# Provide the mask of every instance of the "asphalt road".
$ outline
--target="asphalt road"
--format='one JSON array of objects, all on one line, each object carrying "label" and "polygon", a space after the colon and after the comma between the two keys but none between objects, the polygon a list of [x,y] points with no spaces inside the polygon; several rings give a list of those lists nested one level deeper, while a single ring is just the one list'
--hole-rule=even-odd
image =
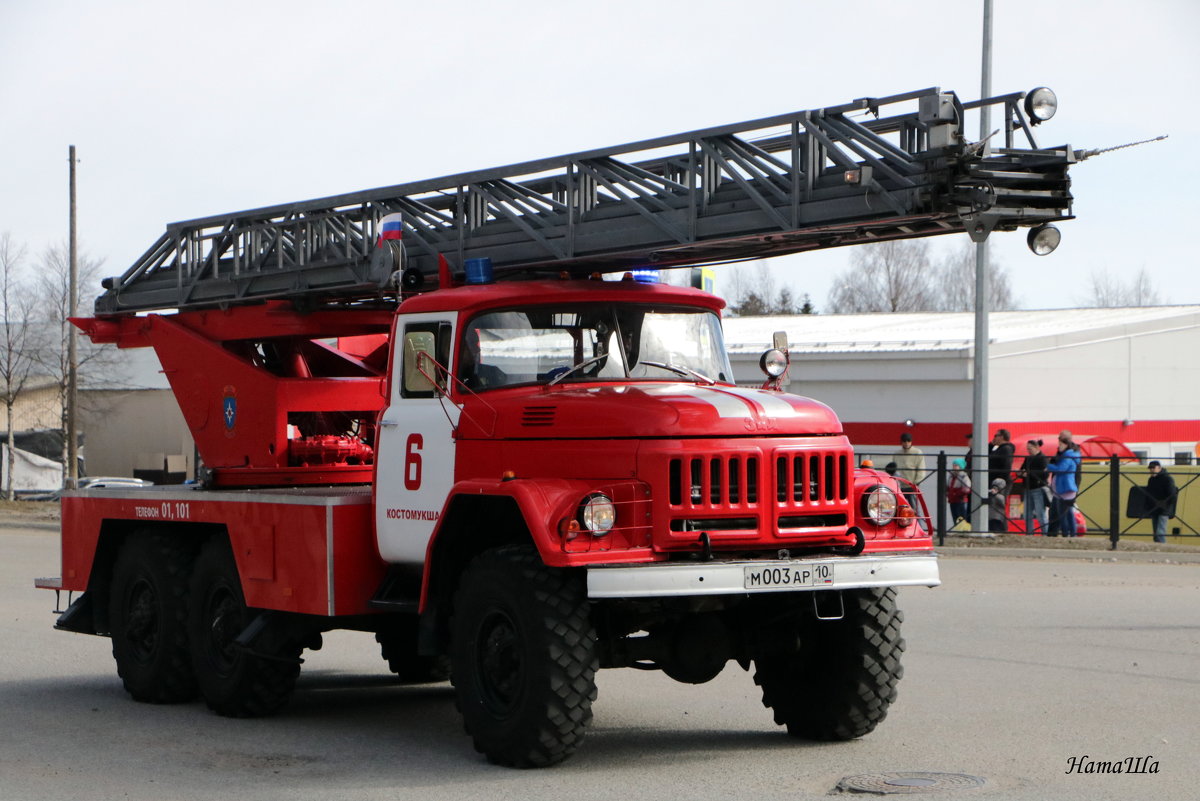
[{"label": "asphalt road", "polygon": [[[657,673],[602,671],[593,731],[579,752],[564,765],[536,772],[491,767],[473,751],[459,724],[449,686],[401,687],[392,684],[370,634],[332,634],[321,652],[309,653],[292,705],[271,720],[226,720],[210,714],[202,705],[152,706],[130,702],[117,679],[106,639],[52,631],[54,594],[31,587],[34,575],[57,575],[58,541],[52,532],[0,528],[0,737],[0,801],[58,799],[386,799],[810,799],[825,798],[846,775],[928,771],[982,777],[981,789],[921,794],[941,798],[1020,799],[1194,799],[1200,776],[1200,564],[951,557],[942,560],[943,587],[901,591],[908,648],[899,700],[878,730],[862,740],[837,744],[796,744],[774,726],[749,675],[732,664],[716,681],[697,687],[679,685]],[[1140,757],[1159,772],[1134,775],[1066,773],[1071,759],[1084,757],[1110,762]]]}]

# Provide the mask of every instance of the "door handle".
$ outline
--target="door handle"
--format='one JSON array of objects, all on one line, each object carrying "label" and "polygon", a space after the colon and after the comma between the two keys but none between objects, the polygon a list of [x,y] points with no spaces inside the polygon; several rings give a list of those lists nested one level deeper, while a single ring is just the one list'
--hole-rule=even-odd
[{"label": "door handle", "polygon": [[382,427],[394,427],[399,425],[398,421],[382,419],[377,423]]}]

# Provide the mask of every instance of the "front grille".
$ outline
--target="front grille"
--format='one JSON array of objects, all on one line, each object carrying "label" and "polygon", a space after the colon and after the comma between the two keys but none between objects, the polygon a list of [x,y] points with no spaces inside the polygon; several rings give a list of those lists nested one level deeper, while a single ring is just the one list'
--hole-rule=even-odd
[{"label": "front grille", "polygon": [[[837,504],[847,501],[851,483],[849,454],[844,452],[806,451],[777,452],[774,457],[774,470],[764,476],[760,470],[760,457],[756,454],[705,454],[670,458],[668,465],[668,500],[672,507],[696,509],[753,506],[765,498],[773,498],[780,507],[799,508]],[[763,479],[769,480],[773,487],[762,488]]]},{"label": "front grille", "polygon": [[823,502],[844,501],[848,497],[849,483],[849,459],[846,453],[801,453],[777,454],[775,461],[775,497],[778,504],[803,506]]},{"label": "front grille", "polygon": [[758,503],[759,497],[759,458],[755,455],[740,454],[736,455],[702,455],[680,458],[674,458],[669,461],[669,501],[672,506],[685,506],[693,508],[735,506]]},{"label": "front grille", "polygon": [[662,550],[695,550],[699,548],[742,549],[840,546],[854,542],[845,530],[851,521],[850,501],[853,488],[853,456],[844,439],[832,447],[812,447],[807,441],[774,441],[754,450],[664,454],[666,489],[665,507],[666,526],[655,529],[654,544]]},{"label": "front grille", "polygon": [[848,447],[816,448],[794,441],[751,451],[673,453],[666,456],[666,514],[670,523],[655,534],[655,544],[665,550],[694,550],[700,547],[737,548],[846,545],[846,528],[850,521],[849,497],[852,491],[852,453]]}]

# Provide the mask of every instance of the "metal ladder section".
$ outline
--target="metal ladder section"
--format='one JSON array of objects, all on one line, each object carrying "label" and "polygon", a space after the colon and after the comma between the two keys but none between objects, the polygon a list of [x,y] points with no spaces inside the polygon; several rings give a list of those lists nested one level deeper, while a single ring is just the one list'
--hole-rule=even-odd
[{"label": "metal ladder section", "polygon": [[[1069,147],[1038,149],[1018,93],[963,104],[954,94],[931,88],[884,98],[864,98],[839,106],[805,111],[476,172],[169,224],[163,236],[122,276],[106,279],[95,312],[105,315],[160,309],[231,305],[269,298],[321,300],[395,296],[395,266],[390,250],[375,248],[380,218],[400,212],[407,266],[434,276],[440,255],[457,271],[469,257],[490,257],[497,272],[612,272],[637,266],[717,263],[859,243],[966,231],[979,241],[991,232],[1071,218],[1068,168],[1077,157]],[[1002,131],[984,143],[970,143],[963,134],[965,112],[988,104],[1004,108]]]}]

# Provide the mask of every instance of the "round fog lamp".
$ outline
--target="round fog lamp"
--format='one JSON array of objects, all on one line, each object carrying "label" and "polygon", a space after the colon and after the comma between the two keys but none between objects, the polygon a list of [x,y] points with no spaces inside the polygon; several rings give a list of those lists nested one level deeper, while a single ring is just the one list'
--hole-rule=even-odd
[{"label": "round fog lamp", "polygon": [[1024,104],[1027,114],[1031,117],[1035,124],[1049,120],[1056,114],[1058,101],[1055,93],[1047,87],[1038,87],[1027,94]]},{"label": "round fog lamp", "polygon": [[615,525],[615,507],[611,499],[602,494],[595,494],[588,497],[580,507],[580,521],[589,532],[596,536],[606,535]]},{"label": "round fog lamp", "polygon": [[1046,224],[1031,229],[1027,238],[1027,244],[1030,250],[1036,255],[1042,256],[1053,252],[1059,245],[1061,241],[1061,232],[1055,226]]},{"label": "round fog lamp", "polygon": [[760,368],[769,378],[777,378],[783,375],[789,365],[788,356],[782,351],[774,348],[764,352],[760,358]]}]

